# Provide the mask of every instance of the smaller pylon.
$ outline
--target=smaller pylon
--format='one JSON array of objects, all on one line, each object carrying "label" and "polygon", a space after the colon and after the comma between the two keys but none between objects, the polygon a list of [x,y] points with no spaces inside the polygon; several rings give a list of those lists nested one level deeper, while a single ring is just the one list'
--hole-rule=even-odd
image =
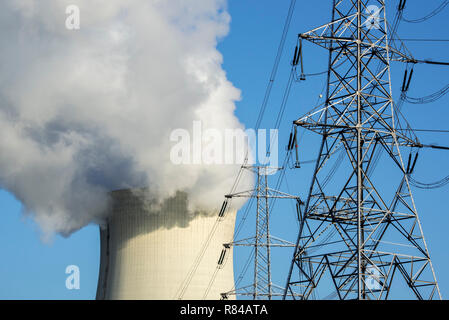
[{"label": "smaller pylon", "polygon": [[269,199],[277,198],[280,199],[292,199],[297,201],[297,210],[300,210],[301,201],[299,197],[287,194],[280,191],[269,188],[268,183],[268,176],[274,174],[283,168],[279,168],[264,166],[244,166],[244,168],[257,174],[257,182],[254,189],[226,195],[228,199],[240,197],[243,198],[255,198],[257,202],[256,221],[256,234],[252,237],[233,241],[232,243],[224,244],[225,247],[236,246],[243,246],[254,247],[254,279],[253,283],[222,294],[222,298],[225,299],[232,295],[239,295],[253,298],[254,300],[271,299],[276,296],[281,298],[285,289],[272,283],[270,251],[271,247],[294,247],[295,244],[270,235],[269,221],[270,217],[270,206]]}]

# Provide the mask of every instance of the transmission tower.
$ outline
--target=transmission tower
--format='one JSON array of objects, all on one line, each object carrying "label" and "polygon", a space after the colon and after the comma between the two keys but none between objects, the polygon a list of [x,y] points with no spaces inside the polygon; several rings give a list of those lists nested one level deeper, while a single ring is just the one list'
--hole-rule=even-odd
[{"label": "transmission tower", "polygon": [[228,199],[241,197],[244,198],[256,198],[256,225],[255,236],[248,238],[234,241],[228,244],[224,244],[225,248],[232,246],[248,246],[254,248],[254,276],[253,283],[251,284],[222,294],[223,299],[227,299],[230,295],[239,295],[253,298],[255,300],[267,299],[270,300],[274,297],[282,297],[285,289],[272,283],[271,272],[271,264],[270,249],[273,247],[295,247],[294,243],[289,242],[278,238],[271,235],[269,226],[270,212],[270,199],[293,199],[297,201],[297,209],[300,210],[300,198],[269,188],[268,183],[268,176],[277,172],[281,168],[276,168],[265,166],[244,166],[244,168],[253,172],[257,175],[257,182],[254,189],[226,195]]},{"label": "transmission tower", "polygon": [[[422,299],[442,299],[411,191],[409,177],[417,160],[412,148],[422,146],[394,103],[391,92],[390,61],[416,62],[405,50],[400,41],[390,42],[384,1],[350,0],[333,0],[332,22],[299,35],[299,41],[306,40],[329,50],[329,66],[327,76],[327,91],[325,103],[298,120],[294,121],[295,125],[321,135],[321,145],[306,203],[300,222],[299,234],[288,277],[284,296],[303,299],[322,298],[329,299],[375,299],[404,298],[403,293],[408,291],[411,297]],[[407,149],[409,153],[405,160],[401,154]],[[375,171],[380,158],[382,167]]]}]

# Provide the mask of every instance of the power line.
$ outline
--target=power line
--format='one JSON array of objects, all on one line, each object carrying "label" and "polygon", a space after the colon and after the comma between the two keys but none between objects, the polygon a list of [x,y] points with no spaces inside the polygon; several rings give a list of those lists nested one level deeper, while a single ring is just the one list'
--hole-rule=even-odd
[{"label": "power line", "polygon": [[285,22],[280,42],[278,48],[275,60],[270,77],[263,100],[260,112],[255,126],[256,130],[258,129],[262,120],[270,97],[273,86],[278,70],[280,61],[285,45],[285,43],[290,25],[296,3],[296,0],[291,0],[290,6],[288,12]]},{"label": "power line", "polygon": [[416,42],[449,42],[449,39],[433,39],[415,38],[402,38],[400,39],[389,39],[392,40],[411,41]]},{"label": "power line", "polygon": [[[410,129],[416,132],[427,132],[444,133],[449,133],[449,130],[439,129]],[[402,131],[404,129],[395,129],[398,131]],[[408,128],[407,130],[409,130]]]},{"label": "power line", "polygon": [[449,84],[448,84],[441,89],[429,95],[417,98],[415,97],[411,97],[407,95],[406,94],[405,99],[408,103],[415,104],[425,104],[434,102],[438,100],[444,96],[449,92]]},{"label": "power line", "polygon": [[435,189],[440,188],[446,186],[449,182],[449,175],[440,180],[430,183],[425,183],[418,181],[411,177],[409,177],[410,183],[416,187],[422,189]]},{"label": "power line", "polygon": [[443,3],[434,10],[425,16],[417,19],[407,19],[403,17],[402,18],[403,21],[410,23],[420,23],[425,21],[433,17],[442,11],[449,3],[449,1],[447,0],[445,0]]}]

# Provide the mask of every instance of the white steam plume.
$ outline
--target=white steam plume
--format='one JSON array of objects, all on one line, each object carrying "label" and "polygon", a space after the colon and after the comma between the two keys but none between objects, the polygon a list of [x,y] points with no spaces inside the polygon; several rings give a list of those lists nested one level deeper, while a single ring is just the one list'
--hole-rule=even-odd
[{"label": "white steam plume", "polygon": [[[228,192],[234,180],[238,165],[209,166],[205,165],[177,166],[170,163],[170,133],[177,128],[190,129],[194,120],[202,120],[204,128],[243,128],[234,115],[235,103],[241,94],[227,79],[221,67],[222,57],[216,48],[218,39],[227,35],[230,17],[226,11],[226,0],[5,0],[0,5],[0,183],[0,187],[12,192],[24,205],[26,211],[33,215],[44,231],[68,234],[92,222],[100,222],[105,211],[107,192],[115,189],[148,186],[161,197],[171,196],[178,190],[188,191],[192,207],[208,210],[221,205],[224,193]],[[67,5],[78,5],[82,20],[79,30],[68,30],[65,25]]]}]

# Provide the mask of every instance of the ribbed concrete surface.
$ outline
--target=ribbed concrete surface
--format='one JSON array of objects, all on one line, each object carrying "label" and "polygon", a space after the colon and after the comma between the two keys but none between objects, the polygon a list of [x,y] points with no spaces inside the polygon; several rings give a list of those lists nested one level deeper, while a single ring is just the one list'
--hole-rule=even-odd
[{"label": "ribbed concrete surface", "polygon": [[[185,194],[180,193],[175,197],[164,202],[162,207],[153,207],[141,197],[128,190],[112,192],[113,202],[112,211],[107,228],[101,230],[101,257],[97,299],[178,299],[179,289],[191,268],[203,244],[208,237],[217,217],[198,216],[193,219],[186,214],[187,198]],[[220,224],[182,299],[202,299],[216,268],[224,243],[230,242],[234,233],[235,214],[228,213],[227,217]],[[228,249],[223,268],[219,271],[206,299],[220,299],[220,293],[231,290],[234,282],[233,272],[232,249]]]}]

